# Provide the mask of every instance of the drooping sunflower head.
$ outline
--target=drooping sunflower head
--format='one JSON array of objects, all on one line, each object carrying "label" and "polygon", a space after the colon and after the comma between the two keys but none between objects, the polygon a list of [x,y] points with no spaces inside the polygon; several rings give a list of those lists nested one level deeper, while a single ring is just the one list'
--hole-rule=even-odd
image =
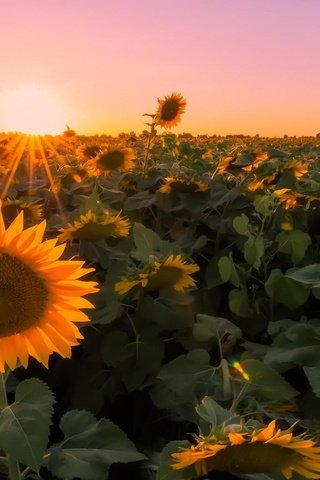
[{"label": "drooping sunflower head", "polygon": [[187,179],[176,177],[165,177],[163,185],[159,188],[159,192],[168,194],[174,192],[180,192],[184,193],[191,192],[199,192],[208,190],[208,184],[202,181],[203,180],[198,180],[194,178]]},{"label": "drooping sunflower head", "polygon": [[78,339],[83,338],[74,322],[89,322],[88,316],[79,309],[94,307],[83,296],[96,291],[96,282],[79,280],[82,276],[94,270],[83,268],[84,261],[62,261],[57,259],[63,254],[65,245],[56,246],[57,239],[42,241],[46,225],[45,221],[37,225],[23,230],[23,210],[6,230],[0,211],[0,371],[3,372],[6,364],[13,370],[16,366],[19,359],[26,368],[30,354],[47,367],[50,354],[56,352],[65,357],[71,357],[71,346],[78,345]]},{"label": "drooping sunflower head", "polygon": [[275,472],[280,472],[286,480],[291,478],[294,471],[307,478],[320,478],[320,447],[315,446],[315,442],[302,435],[294,436],[291,428],[284,431],[277,427],[274,419],[267,426],[254,430],[243,427],[240,431],[228,433],[225,438],[212,435],[208,437],[196,437],[197,444],[181,450],[172,454],[173,462],[170,466],[174,469],[181,469],[193,466],[197,477],[204,475],[213,470],[222,471],[237,474],[249,474]]},{"label": "drooping sunflower head", "polygon": [[195,281],[191,276],[191,274],[199,270],[199,266],[193,263],[188,263],[181,259],[181,255],[175,255],[171,254],[164,260],[156,260],[149,266],[143,269],[135,271],[137,272],[129,277],[123,277],[120,281],[115,284],[115,291],[122,295],[131,290],[134,286],[139,285],[145,288],[146,291],[156,291],[169,288],[173,289],[176,291],[182,291],[187,288],[195,285]]},{"label": "drooping sunflower head", "polygon": [[186,105],[186,101],[182,95],[178,93],[173,93],[169,96],[165,96],[164,99],[158,99],[158,108],[154,119],[154,123],[165,128],[170,128],[177,125],[181,121],[181,116],[185,111]]},{"label": "drooping sunflower head", "polygon": [[76,240],[90,241],[93,242],[113,237],[114,238],[125,237],[129,235],[130,223],[128,219],[124,217],[122,217],[120,213],[114,215],[109,213],[99,217],[90,210],[86,214],[82,215],[72,223],[69,223],[67,227],[63,228],[59,237],[60,242]]},{"label": "drooping sunflower head", "polygon": [[2,214],[6,225],[9,225],[22,210],[24,215],[25,222],[32,224],[37,223],[42,220],[42,206],[38,204],[30,202],[25,201],[20,199],[8,199],[3,200],[2,205]]},{"label": "drooping sunflower head", "polygon": [[109,174],[114,171],[125,171],[129,170],[133,167],[135,156],[133,150],[130,148],[110,148],[97,157],[95,166],[98,173]]}]

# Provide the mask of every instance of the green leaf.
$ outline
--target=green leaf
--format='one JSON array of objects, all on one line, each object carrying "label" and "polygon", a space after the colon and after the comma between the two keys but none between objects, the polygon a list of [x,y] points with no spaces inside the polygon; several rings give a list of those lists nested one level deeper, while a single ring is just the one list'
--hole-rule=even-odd
[{"label": "green leaf", "polygon": [[244,245],[244,255],[245,259],[248,264],[254,266],[258,270],[261,265],[261,260],[264,254],[264,241],[262,237],[255,238],[252,236],[250,236]]},{"label": "green leaf", "polygon": [[156,199],[155,195],[146,190],[147,191],[142,191],[126,199],[124,203],[124,210],[126,211],[130,211],[142,209],[150,206],[155,203]]},{"label": "green leaf", "polygon": [[320,300],[320,286],[315,286],[317,287],[312,287],[311,290],[313,294],[316,299]]},{"label": "green leaf", "polygon": [[161,240],[157,233],[152,230],[147,228],[141,223],[135,222],[133,229],[133,236],[136,248],[137,249],[131,253],[136,258],[142,261],[149,262],[149,256],[157,253],[166,254],[171,253],[174,249],[174,244],[170,243],[171,242]]},{"label": "green leaf", "polygon": [[269,366],[256,359],[247,359],[242,362],[243,368],[249,376],[249,380],[247,383],[250,394],[254,393],[260,397],[272,400],[289,400],[299,393],[287,383],[279,373]]},{"label": "green leaf", "polygon": [[256,211],[265,217],[268,217],[272,215],[274,211],[275,205],[277,201],[276,196],[272,195],[257,195],[253,202],[253,205]]},{"label": "green leaf", "polygon": [[285,274],[285,276],[305,285],[320,286],[320,264],[312,264],[307,266]]},{"label": "green leaf", "polygon": [[42,458],[47,446],[49,433],[49,428],[51,424],[51,416],[53,412],[54,397],[50,389],[40,380],[33,378],[21,382],[16,389],[15,402],[2,410],[0,417],[0,448],[16,460],[38,472],[42,461]]},{"label": "green leaf", "polygon": [[294,280],[287,275],[283,275],[280,269],[273,269],[270,274],[269,278],[265,284],[265,289],[269,296],[280,303],[286,305],[289,309],[293,310],[299,307],[304,304],[307,300],[309,296],[310,292],[309,288]]},{"label": "green leaf", "polygon": [[186,355],[180,355],[162,367],[158,375],[158,381],[152,389],[150,393],[153,401],[158,408],[175,409],[178,407],[183,410],[182,415],[190,421],[197,422],[198,420],[194,407],[199,401],[203,397],[207,394],[212,394],[216,385],[221,383],[221,379],[218,375],[214,375],[215,369],[210,363],[210,357],[207,351],[203,349],[193,349]]},{"label": "green leaf", "polygon": [[251,311],[248,297],[245,291],[237,289],[234,289],[229,292],[229,307],[231,311],[240,317],[246,317],[250,316]]},{"label": "green leaf", "polygon": [[54,445],[49,451],[49,455],[46,461],[47,468],[57,477],[65,480],[74,479],[75,477],[86,480],[100,480],[105,477],[111,464],[119,462],[123,463],[139,461],[145,458],[142,454],[138,452],[134,445],[118,427],[110,421],[106,419],[97,420],[92,414],[86,411],[77,411],[73,410],[66,413],[62,418],[60,423],[60,427],[65,437],[63,441],[59,444]]},{"label": "green leaf", "polygon": [[309,366],[313,367],[316,363],[320,355],[320,329],[318,326],[311,323],[313,321],[308,321],[307,323],[295,322],[291,325],[287,324],[286,328],[277,335],[272,346],[269,347],[264,359],[265,363],[274,365],[278,365],[282,363],[294,363],[301,366]]},{"label": "green leaf", "polygon": [[304,257],[308,246],[312,244],[310,236],[306,233],[296,229],[288,232],[283,231],[276,236],[276,240],[278,244],[279,251],[288,254],[291,258],[293,263],[296,264],[300,262]]},{"label": "green leaf", "polygon": [[303,369],[308,379],[313,391],[316,396],[320,398],[320,366],[319,364],[313,367],[304,367]]},{"label": "green leaf", "polygon": [[214,427],[221,426],[223,422],[224,422],[235,416],[234,414],[220,406],[214,399],[215,398],[207,396],[202,399],[200,404],[196,408],[198,415],[204,420]]},{"label": "green leaf", "polygon": [[226,282],[230,281],[235,287],[239,287],[240,283],[239,277],[233,261],[229,257],[225,256],[224,256],[219,259],[218,264],[219,271],[221,278],[224,282]]},{"label": "green leaf", "polygon": [[207,341],[216,338],[220,340],[227,334],[233,335],[237,338],[241,338],[242,334],[241,329],[234,324],[230,321],[224,318],[220,317],[211,316],[203,314],[196,314],[196,322],[193,329],[193,335],[197,341]]},{"label": "green leaf", "polygon": [[161,462],[156,475],[156,480],[191,480],[195,478],[195,470],[193,466],[188,467],[182,469],[174,470],[171,466],[173,462],[172,453],[180,452],[180,448],[190,448],[191,446],[189,441],[183,440],[185,441],[173,441],[167,444],[163,450],[161,454]]},{"label": "green leaf", "polygon": [[87,197],[82,209],[84,213],[90,210],[94,213],[96,214],[100,214],[104,211],[104,206],[102,205],[100,200],[100,196],[96,189],[97,188],[94,188],[91,194]]},{"label": "green leaf", "polygon": [[109,365],[118,369],[121,378],[125,384],[128,391],[132,391],[140,387],[149,376],[154,376],[159,370],[163,356],[164,348],[163,338],[158,335],[157,328],[150,327],[142,332],[136,339],[129,339],[128,335],[122,331],[114,331],[106,334],[102,344],[102,355],[105,362]]},{"label": "green leaf", "polygon": [[233,221],[233,227],[238,234],[241,235],[246,235],[244,236],[250,235],[249,226],[249,219],[245,214],[241,214],[241,216],[236,216]]}]

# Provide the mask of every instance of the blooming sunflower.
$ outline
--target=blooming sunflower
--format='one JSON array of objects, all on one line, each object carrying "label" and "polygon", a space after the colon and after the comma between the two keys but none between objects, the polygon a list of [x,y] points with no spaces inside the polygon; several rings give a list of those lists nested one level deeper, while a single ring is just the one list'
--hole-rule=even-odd
[{"label": "blooming sunflower", "polygon": [[62,229],[62,233],[58,237],[60,242],[71,241],[75,239],[79,240],[92,241],[92,242],[113,237],[125,237],[129,235],[130,224],[129,220],[121,216],[119,212],[117,215],[108,214],[101,220],[90,210],[85,214],[80,216],[78,220],[76,220],[72,223],[69,223],[67,227]]},{"label": "blooming sunflower", "polygon": [[95,162],[95,169],[96,173],[110,174],[113,171],[125,171],[129,170],[133,167],[133,163],[135,158],[135,154],[131,148],[110,148],[99,156]]},{"label": "blooming sunflower", "polygon": [[37,223],[42,220],[42,206],[31,202],[24,201],[20,199],[11,199],[7,199],[2,201],[2,212],[5,222],[9,224],[12,222],[19,212],[24,211],[24,220],[33,223]]},{"label": "blooming sunflower", "polygon": [[164,260],[157,260],[146,270],[137,271],[133,277],[123,277],[120,281],[115,284],[115,291],[121,295],[125,294],[135,286],[140,284],[143,287],[148,291],[155,291],[166,288],[172,288],[177,291],[182,291],[189,287],[195,285],[195,280],[190,275],[199,270],[199,266],[193,263],[189,264],[182,260],[180,255],[175,256],[172,254]]},{"label": "blooming sunflower", "polygon": [[182,469],[193,465],[197,476],[205,475],[212,470],[218,470],[232,473],[245,474],[263,473],[275,471],[281,472],[286,479],[290,479],[294,471],[309,479],[320,478],[320,447],[315,446],[315,442],[302,435],[294,436],[291,429],[284,431],[277,427],[274,419],[266,427],[253,431],[228,433],[225,439],[218,440],[214,437],[196,437],[198,443],[188,448],[184,448],[172,454],[173,462],[170,466],[174,469]]},{"label": "blooming sunflower", "polygon": [[47,367],[50,353],[56,352],[65,357],[71,357],[71,346],[78,345],[78,339],[83,338],[74,322],[87,322],[89,317],[79,309],[94,307],[83,296],[96,291],[96,282],[79,280],[79,278],[94,270],[82,268],[84,262],[78,261],[65,261],[57,260],[64,251],[65,245],[56,246],[57,239],[42,241],[46,225],[45,221],[35,226],[23,230],[23,210],[6,230],[0,211],[0,371],[3,372],[6,364],[13,370],[16,366],[18,359],[25,368],[28,363],[28,356],[31,355]]},{"label": "blooming sunflower", "polygon": [[169,96],[165,96],[164,99],[158,99],[158,108],[154,119],[154,123],[165,128],[170,128],[177,125],[181,121],[181,116],[184,112],[186,107],[186,101],[181,94],[177,93],[173,93]]},{"label": "blooming sunflower", "polygon": [[166,177],[164,180],[164,184],[159,188],[159,192],[168,194],[172,192],[195,192],[206,191],[208,188],[208,184],[200,180],[196,180],[195,178],[186,179],[170,177]]}]

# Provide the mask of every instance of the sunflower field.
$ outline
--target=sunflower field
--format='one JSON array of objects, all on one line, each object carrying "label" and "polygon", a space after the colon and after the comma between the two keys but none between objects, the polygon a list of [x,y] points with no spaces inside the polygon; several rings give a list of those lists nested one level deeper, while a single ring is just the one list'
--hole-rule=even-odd
[{"label": "sunflower field", "polygon": [[159,100],[155,114],[146,114],[146,129],[140,134],[81,136],[68,127],[61,136],[34,136],[12,132],[0,134],[0,427],[0,478],[15,480],[45,479],[88,480],[154,480],[231,479],[266,480],[320,478],[320,137],[269,138],[235,135],[226,137],[172,133],[182,119],[187,103],[180,93],[174,93]]}]

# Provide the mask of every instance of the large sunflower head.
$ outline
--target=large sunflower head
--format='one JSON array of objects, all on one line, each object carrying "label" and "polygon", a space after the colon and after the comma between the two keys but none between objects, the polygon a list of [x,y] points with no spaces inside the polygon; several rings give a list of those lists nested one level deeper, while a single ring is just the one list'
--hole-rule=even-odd
[{"label": "large sunflower head", "polygon": [[96,291],[96,282],[79,280],[84,275],[94,270],[83,268],[84,261],[64,261],[58,260],[64,251],[65,245],[56,246],[57,239],[42,241],[46,225],[45,221],[35,226],[23,230],[23,210],[6,230],[0,211],[0,371],[3,372],[7,363],[10,369],[15,369],[18,359],[26,368],[30,354],[47,367],[50,353],[56,352],[65,357],[71,357],[71,346],[78,345],[78,339],[83,338],[74,322],[89,322],[88,316],[79,309],[83,308],[92,308],[92,304],[82,297]]},{"label": "large sunflower head", "polygon": [[97,157],[95,165],[97,173],[108,174],[114,171],[125,171],[130,170],[133,166],[135,155],[131,148],[110,148]]},{"label": "large sunflower head", "polygon": [[291,428],[283,432],[277,427],[274,419],[268,425],[256,430],[252,430],[242,427],[223,436],[218,436],[213,434],[209,437],[195,437],[197,442],[189,448],[184,448],[172,454],[173,462],[170,466],[174,469],[181,469],[193,466],[197,476],[206,475],[210,470],[215,470],[238,474],[248,474],[274,472],[279,472],[288,480],[295,471],[306,478],[320,478],[320,447],[315,446],[315,442],[302,435],[294,436]]},{"label": "large sunflower head", "polygon": [[32,224],[37,223],[42,220],[42,207],[41,205],[19,199],[8,199],[2,201],[2,213],[4,220],[6,224],[10,224],[14,220],[18,213],[22,211],[24,212],[24,218],[26,222]]},{"label": "large sunflower head", "polygon": [[194,178],[187,179],[176,177],[166,177],[162,186],[157,190],[161,193],[165,193],[168,194],[174,192],[180,192],[184,193],[191,192],[197,192],[206,191],[208,188],[208,184],[202,181],[203,180],[198,180]]},{"label": "large sunflower head", "polygon": [[81,240],[94,242],[112,237],[116,238],[121,237],[125,237],[129,235],[130,223],[128,219],[124,217],[119,213],[115,215],[111,214],[107,214],[100,218],[90,210],[86,214],[82,215],[72,223],[69,223],[67,227],[63,228],[62,232],[59,236],[59,240],[60,242],[76,240]]},{"label": "large sunflower head", "polygon": [[199,266],[193,263],[188,263],[182,260],[181,255],[175,255],[171,254],[164,260],[159,260],[155,261],[149,266],[144,269],[138,270],[136,273],[129,277],[123,277],[120,281],[115,284],[115,291],[122,295],[131,290],[134,286],[139,285],[145,288],[146,291],[156,291],[169,288],[173,289],[177,291],[182,291],[191,286],[195,286],[195,281],[191,276],[191,274],[199,270]]},{"label": "large sunflower head", "polygon": [[178,124],[181,120],[181,116],[184,112],[186,107],[186,101],[182,95],[178,93],[173,93],[169,96],[165,96],[164,99],[158,99],[158,108],[154,119],[154,123],[165,128],[170,128]]}]

